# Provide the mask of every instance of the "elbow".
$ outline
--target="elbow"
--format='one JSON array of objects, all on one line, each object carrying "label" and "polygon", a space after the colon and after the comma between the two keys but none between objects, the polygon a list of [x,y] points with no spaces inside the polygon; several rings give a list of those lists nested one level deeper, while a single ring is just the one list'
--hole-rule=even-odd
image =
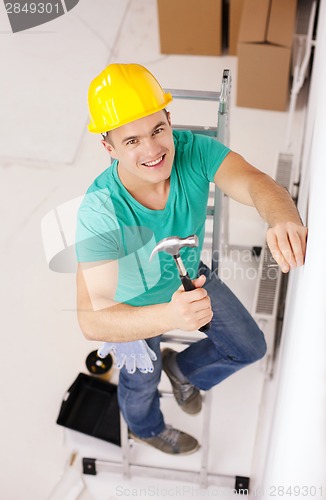
[{"label": "elbow", "polygon": [[84,314],[79,313],[77,317],[78,317],[78,323],[81,331],[86,340],[90,341],[94,341],[99,340],[96,336],[95,330],[94,326],[90,324],[90,323],[87,319]]},{"label": "elbow", "polygon": [[87,341],[94,341],[98,340],[91,331],[84,327],[81,327],[81,330],[84,337]]},{"label": "elbow", "polygon": [[97,321],[92,314],[85,313],[85,312],[81,313],[79,312],[77,316],[80,329],[84,337],[87,341],[108,342],[116,341],[116,336],[108,338],[109,337],[106,332],[106,328]]}]

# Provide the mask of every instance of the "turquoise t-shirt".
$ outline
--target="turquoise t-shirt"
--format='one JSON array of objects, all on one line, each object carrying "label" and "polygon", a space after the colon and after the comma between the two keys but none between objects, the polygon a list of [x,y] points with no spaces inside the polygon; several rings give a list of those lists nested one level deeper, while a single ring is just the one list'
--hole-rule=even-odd
[{"label": "turquoise t-shirt", "polygon": [[191,278],[196,278],[204,238],[206,214],[209,190],[209,183],[213,181],[216,171],[230,150],[225,146],[212,138],[187,131],[173,131],[175,147],[175,156],[171,174],[169,196],[164,210],[153,210],[145,207],[133,198],[120,181],[117,169],[117,161],[98,176],[88,190],[81,204],[77,219],[76,252],[78,262],[92,262],[112,260],[118,260],[119,266],[118,284],[115,300],[137,306],[156,304],[170,301],[172,295],[181,284],[173,257],[162,251],[149,260],[152,250],[161,239],[171,236],[186,237],[195,233],[199,239],[199,247],[181,249],[180,255]]}]

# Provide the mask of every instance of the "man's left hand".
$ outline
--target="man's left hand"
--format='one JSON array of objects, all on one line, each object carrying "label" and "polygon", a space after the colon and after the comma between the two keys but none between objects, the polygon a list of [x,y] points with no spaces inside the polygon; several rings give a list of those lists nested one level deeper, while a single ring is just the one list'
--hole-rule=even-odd
[{"label": "man's left hand", "polygon": [[272,255],[275,260],[279,265],[284,273],[286,273],[291,269],[293,269],[303,265],[305,258],[307,234],[308,230],[305,226],[291,222],[287,222],[285,223],[280,223],[268,229],[266,239]]}]

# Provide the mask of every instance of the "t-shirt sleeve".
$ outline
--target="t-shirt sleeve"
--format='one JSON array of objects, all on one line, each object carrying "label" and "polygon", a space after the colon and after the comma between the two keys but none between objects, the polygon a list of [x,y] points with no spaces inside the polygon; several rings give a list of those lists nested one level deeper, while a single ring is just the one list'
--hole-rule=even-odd
[{"label": "t-shirt sleeve", "polygon": [[121,236],[117,219],[115,213],[113,203],[107,190],[98,190],[100,191],[89,192],[86,194],[77,214],[76,235],[76,254],[78,262],[93,262],[103,260],[118,260],[121,247]]},{"label": "t-shirt sleeve", "polygon": [[200,168],[203,175],[209,182],[213,182],[215,174],[225,158],[231,150],[229,148],[212,137],[208,137],[200,134],[194,134],[193,137],[191,152],[192,158],[196,158],[198,162],[189,162],[195,168]]}]

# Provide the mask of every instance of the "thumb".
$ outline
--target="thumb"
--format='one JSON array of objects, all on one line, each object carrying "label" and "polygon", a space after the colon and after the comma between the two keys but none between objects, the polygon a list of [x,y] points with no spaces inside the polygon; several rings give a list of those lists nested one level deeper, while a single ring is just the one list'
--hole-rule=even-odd
[{"label": "thumb", "polygon": [[194,280],[192,280],[195,287],[198,288],[202,287],[205,284],[206,280],[206,276],[204,275],[200,275],[199,277]]},{"label": "thumb", "polygon": [[[204,275],[202,275],[197,278],[193,280],[191,280],[195,287],[195,288],[199,288],[203,286],[204,285],[206,281],[206,276]],[[184,286],[182,283],[181,285],[178,289],[179,292],[184,292]]]}]

